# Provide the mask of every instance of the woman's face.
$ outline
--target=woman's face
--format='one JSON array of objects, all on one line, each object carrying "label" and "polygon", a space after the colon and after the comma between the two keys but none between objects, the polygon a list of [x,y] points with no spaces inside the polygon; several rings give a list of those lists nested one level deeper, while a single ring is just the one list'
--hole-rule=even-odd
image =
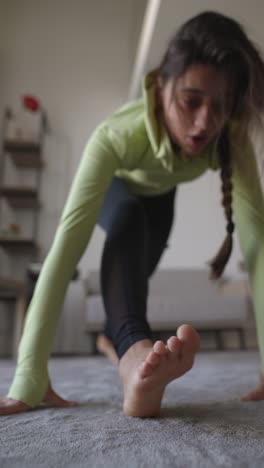
[{"label": "woman's face", "polygon": [[189,155],[195,155],[202,151],[207,144],[218,134],[230,116],[231,104],[231,97],[228,92],[228,83],[226,78],[218,71],[213,66],[201,64],[194,64],[188,68],[186,72],[178,78],[175,85],[171,79],[163,86],[160,81],[160,94],[165,124],[171,141],[179,146]]}]

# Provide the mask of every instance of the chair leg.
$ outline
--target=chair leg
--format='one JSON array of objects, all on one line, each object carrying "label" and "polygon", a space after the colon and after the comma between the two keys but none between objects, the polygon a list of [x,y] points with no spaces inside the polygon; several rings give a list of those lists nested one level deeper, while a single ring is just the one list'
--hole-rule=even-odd
[{"label": "chair leg", "polygon": [[26,310],[26,299],[24,295],[21,295],[16,298],[15,312],[14,334],[13,335],[13,358],[16,359],[20,340],[22,335],[24,321]]},{"label": "chair leg", "polygon": [[238,331],[239,336],[240,348],[241,350],[245,350],[246,348],[245,332],[243,328],[239,328]]},{"label": "chair leg", "polygon": [[224,348],[224,346],[222,336],[221,330],[215,330],[215,336],[216,340],[217,350],[223,350]]},{"label": "chair leg", "polygon": [[92,355],[94,355],[98,354],[97,348],[96,345],[98,334],[97,332],[92,332],[90,333],[91,345],[92,351]]}]

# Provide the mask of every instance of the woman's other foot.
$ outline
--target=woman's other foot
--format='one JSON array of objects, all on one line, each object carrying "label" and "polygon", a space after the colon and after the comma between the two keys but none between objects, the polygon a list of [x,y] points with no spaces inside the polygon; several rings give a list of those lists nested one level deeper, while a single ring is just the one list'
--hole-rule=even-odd
[{"label": "woman's other foot", "polygon": [[123,407],[125,415],[139,417],[150,417],[157,416],[160,411],[162,397],[167,384],[173,380],[183,375],[192,368],[194,361],[195,353],[199,350],[200,344],[200,338],[194,328],[189,325],[181,325],[177,331],[177,336],[171,336],[167,341],[166,345],[161,341],[157,341],[153,344],[149,339],[142,340],[134,343],[120,360],[119,370],[124,389],[124,403]]},{"label": "woman's other foot", "polygon": [[119,359],[111,340],[106,337],[105,335],[101,334],[100,334],[97,339],[96,343],[96,347],[98,351],[108,357],[112,363],[113,362],[116,366],[119,362]]}]

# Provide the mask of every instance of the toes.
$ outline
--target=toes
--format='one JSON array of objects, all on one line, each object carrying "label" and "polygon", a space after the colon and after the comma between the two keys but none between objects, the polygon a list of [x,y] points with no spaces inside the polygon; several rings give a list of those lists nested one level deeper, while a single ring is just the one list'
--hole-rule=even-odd
[{"label": "toes", "polygon": [[49,384],[49,387],[43,400],[43,403],[49,405],[47,406],[60,407],[65,407],[78,406],[78,402],[64,399],[57,394]]},{"label": "toes", "polygon": [[[163,355],[167,354],[166,348],[164,344],[161,342],[156,342],[153,346],[153,348],[148,355],[141,367],[141,372],[140,372],[142,377],[146,377],[151,375],[153,373],[154,369],[158,367],[161,361]],[[156,350],[160,351],[161,352],[157,352],[154,350],[154,346]]]},{"label": "toes", "polygon": [[251,394],[250,394],[240,397],[240,401],[245,401],[243,402],[250,401],[254,400],[255,398],[253,399],[253,395]]},{"label": "toes", "polygon": [[146,363],[147,361],[153,367],[157,367],[159,365],[161,358],[160,354],[159,354],[152,350],[149,354],[146,359]]},{"label": "toes", "polygon": [[177,332],[177,336],[184,344],[184,349],[187,351],[192,352],[196,352],[199,350],[200,346],[200,338],[198,334],[192,326],[184,324],[178,328]]},{"label": "toes", "polygon": [[43,404],[48,406],[55,407],[67,408],[68,407],[79,406],[79,403],[75,401],[74,401],[59,399],[54,398],[54,399],[47,400],[43,401]]},{"label": "toes", "polygon": [[244,402],[249,401],[252,399],[250,394],[240,397],[240,401],[246,401]]},{"label": "toes", "polygon": [[144,378],[148,377],[152,374],[154,369],[152,365],[147,361],[146,361],[141,365],[140,372],[140,377]]},{"label": "toes", "polygon": [[175,336],[171,336],[167,341],[167,346],[169,351],[173,353],[177,353],[180,354],[182,346],[181,341]]},{"label": "toes", "polygon": [[166,346],[162,341],[156,341],[153,346],[153,348],[154,352],[162,356],[163,356],[167,355],[167,351]]}]

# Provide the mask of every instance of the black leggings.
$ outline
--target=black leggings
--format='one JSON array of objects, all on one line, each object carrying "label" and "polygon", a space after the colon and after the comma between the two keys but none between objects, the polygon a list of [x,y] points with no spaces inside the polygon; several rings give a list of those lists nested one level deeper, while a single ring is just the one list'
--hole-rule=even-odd
[{"label": "black leggings", "polygon": [[173,223],[175,189],[165,194],[150,197],[136,195],[131,192],[124,181],[115,176],[108,191],[97,223],[106,231],[106,239],[103,250],[101,266],[101,287],[106,316],[106,321],[104,333],[112,342],[120,359],[133,343],[146,338],[151,339],[151,330],[147,320],[148,279],[154,271],[166,246],[168,237]]}]

